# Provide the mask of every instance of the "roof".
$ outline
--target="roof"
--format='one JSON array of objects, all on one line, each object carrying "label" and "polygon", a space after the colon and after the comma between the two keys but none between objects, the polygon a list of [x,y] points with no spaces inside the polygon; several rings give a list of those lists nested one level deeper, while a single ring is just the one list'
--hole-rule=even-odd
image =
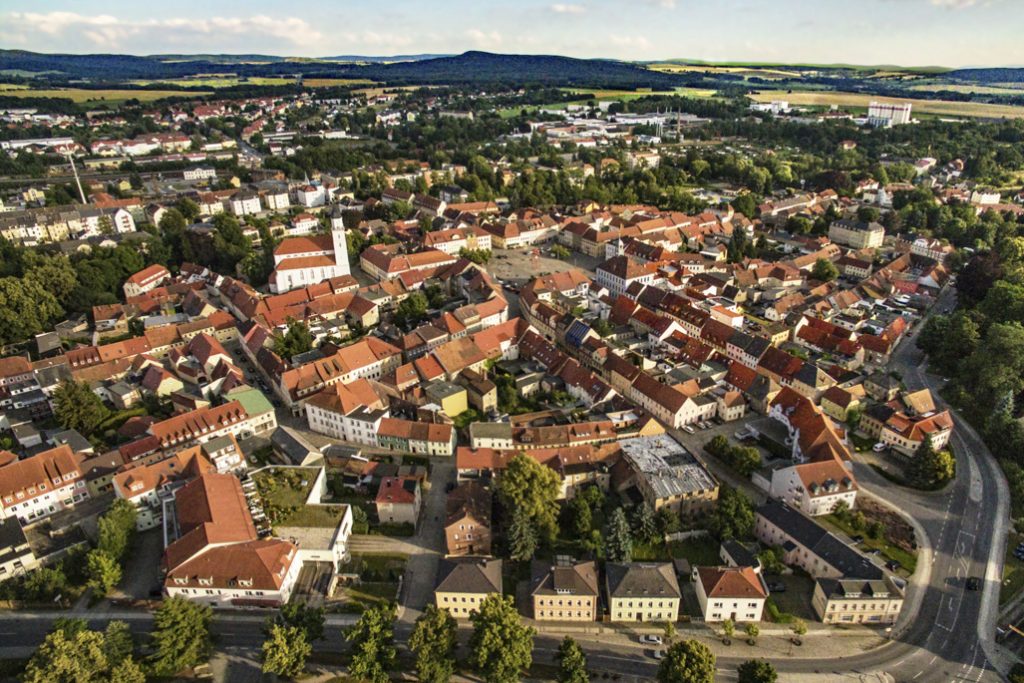
[{"label": "roof", "polygon": [[[0,498],[13,497],[17,503],[20,495],[25,500],[29,500],[39,495],[45,495],[53,488],[62,487],[75,482],[81,477],[81,468],[82,456],[73,452],[69,446],[65,444],[24,459],[15,461],[0,468]],[[4,506],[12,504],[4,500]]]},{"label": "roof", "polygon": [[164,565],[172,574],[178,566],[206,550],[208,546],[253,541],[258,538],[240,481],[233,474],[204,473],[178,490],[175,495],[175,507],[180,534],[178,539],[167,546],[164,555]]},{"label": "roof", "polygon": [[377,433],[379,437],[385,437],[423,441],[450,443],[453,435],[453,425],[417,422],[398,418],[383,418]]},{"label": "roof", "polygon": [[502,561],[498,559],[478,559],[474,558],[462,560],[441,560],[435,592],[442,593],[458,593],[481,594],[502,593]]},{"label": "roof", "polygon": [[881,579],[884,575],[883,570],[858,551],[841,540],[805,514],[781,501],[774,499],[757,508],[756,515],[775,526],[797,543],[816,555],[824,562],[838,571],[846,578],[857,578],[869,580]]},{"label": "roof", "polygon": [[381,482],[375,500],[376,504],[414,504],[419,483],[417,479],[410,477],[384,477]]},{"label": "roof", "polygon": [[698,577],[708,598],[745,599],[762,599],[767,598],[767,592],[759,577],[752,567],[748,566],[741,567],[697,567]]},{"label": "roof", "polygon": [[681,591],[671,563],[606,563],[606,576],[609,598],[631,598],[654,597],[681,598]]},{"label": "roof", "polygon": [[599,592],[599,584],[597,566],[594,561],[573,562],[556,560],[554,564],[536,561],[531,564],[531,580],[530,591],[531,595],[563,595],[592,596],[596,598]]},{"label": "roof", "polygon": [[467,516],[471,516],[482,526],[490,527],[492,512],[492,495],[490,491],[477,481],[465,481],[459,483],[448,495],[446,502],[446,521],[444,525],[448,526]]}]

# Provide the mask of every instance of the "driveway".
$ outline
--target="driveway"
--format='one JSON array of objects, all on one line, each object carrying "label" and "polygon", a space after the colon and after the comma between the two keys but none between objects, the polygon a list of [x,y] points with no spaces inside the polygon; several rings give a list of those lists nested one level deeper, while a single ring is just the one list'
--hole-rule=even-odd
[{"label": "driveway", "polygon": [[158,527],[137,534],[128,553],[121,583],[114,592],[113,597],[140,599],[150,599],[150,590],[159,584],[159,567],[163,551],[162,530]]}]

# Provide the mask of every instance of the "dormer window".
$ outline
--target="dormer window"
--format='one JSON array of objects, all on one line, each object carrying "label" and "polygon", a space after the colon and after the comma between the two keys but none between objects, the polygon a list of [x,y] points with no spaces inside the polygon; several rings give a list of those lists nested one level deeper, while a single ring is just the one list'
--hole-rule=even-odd
[{"label": "dormer window", "polygon": [[201,577],[198,581],[200,585],[205,586],[211,586],[213,583],[213,577]]}]

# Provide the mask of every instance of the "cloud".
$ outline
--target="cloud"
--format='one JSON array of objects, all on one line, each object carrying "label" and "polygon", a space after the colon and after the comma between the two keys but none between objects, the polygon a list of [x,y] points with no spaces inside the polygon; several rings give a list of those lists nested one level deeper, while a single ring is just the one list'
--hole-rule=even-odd
[{"label": "cloud", "polygon": [[582,14],[587,10],[583,5],[575,4],[570,4],[556,3],[550,6],[551,11],[562,14]]},{"label": "cloud", "polygon": [[32,45],[37,38],[44,38],[46,42],[61,44],[65,49],[134,50],[153,52],[161,46],[187,46],[190,51],[228,49],[239,43],[251,45],[255,41],[264,41],[274,48],[302,48],[306,50],[323,43],[325,35],[305,20],[294,17],[274,17],[263,15],[240,17],[174,18],[130,20],[108,15],[84,15],[72,12],[55,11],[46,13],[32,12],[10,12],[0,18],[0,40]]},{"label": "cloud", "polygon": [[493,48],[501,44],[502,40],[501,34],[497,31],[485,32],[475,28],[467,30],[465,35],[476,47],[483,48]]},{"label": "cloud", "polygon": [[642,36],[622,36],[613,34],[608,37],[609,42],[617,47],[628,48],[646,48],[650,47],[650,43],[646,37]]},{"label": "cloud", "polygon": [[1000,0],[929,0],[932,5],[952,9],[963,9],[975,6],[992,4],[992,2],[997,2]]}]

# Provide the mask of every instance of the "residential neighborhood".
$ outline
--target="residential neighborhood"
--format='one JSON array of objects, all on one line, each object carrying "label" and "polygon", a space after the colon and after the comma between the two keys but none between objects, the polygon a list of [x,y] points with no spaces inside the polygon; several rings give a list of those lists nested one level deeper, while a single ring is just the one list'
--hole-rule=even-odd
[{"label": "residential neighborhood", "polygon": [[[524,55],[513,77],[500,54],[366,58],[200,61],[236,71],[209,75],[144,57],[130,82],[78,55],[86,75],[15,107],[26,78],[65,79],[47,71],[28,78],[3,49],[0,90],[0,613],[3,680],[324,680],[921,681],[1017,681],[1024,675],[1024,331],[1024,160],[1016,115],[956,117],[904,95],[900,79],[954,78],[899,70],[870,84],[847,68],[575,60],[556,74],[541,55]],[[859,78],[842,103],[815,103],[791,91],[789,68],[823,94]],[[58,93],[116,85],[133,96],[71,101]],[[493,80],[456,76],[464,59],[494,61]],[[583,5],[554,5],[550,13],[591,20]],[[1016,98],[1010,75],[987,94]],[[358,66],[391,77],[336,78]],[[586,87],[596,68],[609,87]]]}]

